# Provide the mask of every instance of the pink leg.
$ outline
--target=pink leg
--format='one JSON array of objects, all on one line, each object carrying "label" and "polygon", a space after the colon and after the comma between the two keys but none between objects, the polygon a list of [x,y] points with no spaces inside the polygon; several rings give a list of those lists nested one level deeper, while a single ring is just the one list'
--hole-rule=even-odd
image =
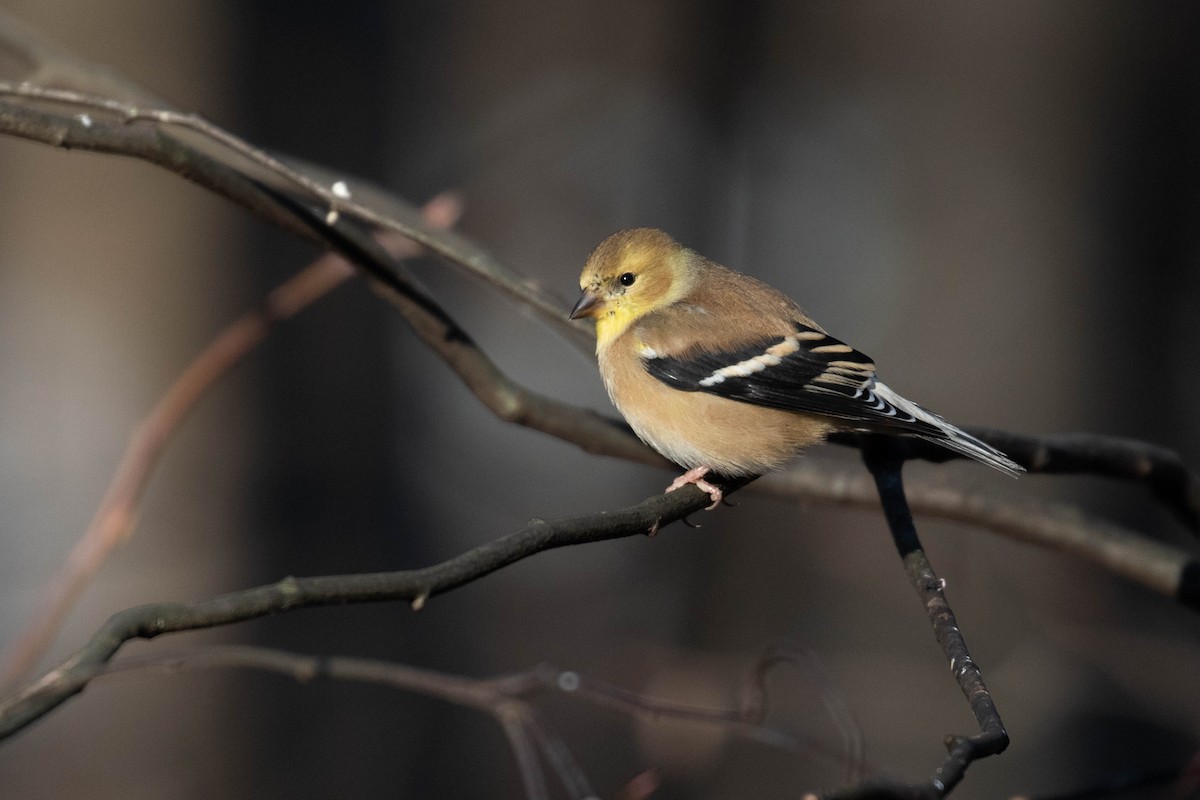
[{"label": "pink leg", "polygon": [[686,485],[692,484],[709,494],[713,502],[706,510],[713,510],[720,504],[723,497],[723,490],[702,478],[710,471],[708,467],[696,467],[688,471],[674,480],[665,492],[672,492]]}]

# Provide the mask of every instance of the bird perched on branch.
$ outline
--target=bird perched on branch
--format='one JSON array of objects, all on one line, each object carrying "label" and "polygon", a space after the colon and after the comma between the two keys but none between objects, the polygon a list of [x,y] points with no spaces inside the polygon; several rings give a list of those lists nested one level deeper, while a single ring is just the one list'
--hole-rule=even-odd
[{"label": "bird perched on branch", "polygon": [[759,280],[710,261],[657,229],[641,228],[618,232],[602,242],[588,259],[580,278],[581,295],[569,318],[595,317],[599,366],[608,394],[638,436],[658,452],[687,470],[666,491],[691,483],[710,494],[715,508],[723,493],[705,478],[709,474],[730,477],[759,475],[782,467],[802,451],[838,429],[915,436],[933,442],[1013,476],[1024,469],[996,449],[897,394],[877,379],[873,360],[826,333],[789,298]]}]

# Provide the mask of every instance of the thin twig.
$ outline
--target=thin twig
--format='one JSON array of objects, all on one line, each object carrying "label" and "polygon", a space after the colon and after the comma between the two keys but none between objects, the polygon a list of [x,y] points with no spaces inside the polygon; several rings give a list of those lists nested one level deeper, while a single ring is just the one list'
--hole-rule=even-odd
[{"label": "thin twig", "polygon": [[[624,690],[569,670],[562,670],[542,664],[531,670],[491,679],[472,679],[390,662],[342,656],[311,656],[262,647],[239,645],[208,645],[166,652],[125,657],[95,666],[86,677],[88,681],[114,675],[158,669],[174,672],[218,668],[248,668],[286,675],[301,683],[320,679],[378,684],[415,693],[489,713],[503,725],[533,796],[547,789],[538,756],[548,761],[569,796],[581,800],[597,796],[563,739],[530,703],[542,693],[552,692],[633,718],[674,721],[706,726],[731,727],[730,732],[775,747],[796,750],[795,740],[761,724],[740,724],[737,712],[694,708]],[[761,736],[747,733],[752,728],[760,728]]]},{"label": "thin twig", "polygon": [[[481,278],[537,314],[543,322],[578,344],[590,346],[590,339],[584,327],[567,320],[562,313],[563,302],[547,295],[464,237],[423,224],[418,218],[384,214],[353,199],[354,191],[349,180],[339,180],[329,184],[313,178],[287,161],[249,143],[197,115],[164,108],[149,108],[84,92],[0,81],[0,95],[67,106],[73,109],[104,113],[115,116],[123,123],[151,122],[159,126],[177,127],[195,133],[323,203],[325,217],[331,222],[345,215],[369,225],[401,234]],[[74,143],[64,138],[60,146],[84,147],[88,137],[74,133]],[[97,127],[97,120],[87,117],[87,128]]]},{"label": "thin twig", "polygon": [[[268,294],[263,303],[225,328],[180,374],[133,433],[93,519],[52,580],[38,612],[6,652],[0,685],[10,689],[34,664],[51,643],[67,613],[109,554],[133,534],[141,498],[166,444],[203,395],[260,344],[280,322],[284,322],[338,286],[355,273],[343,257],[332,253],[322,256]],[[462,210],[455,196],[444,193],[430,201],[422,210],[429,224],[439,228],[454,225]],[[407,239],[393,237],[380,243],[394,259],[412,258],[421,252],[420,246]]]},{"label": "thin twig", "polygon": [[619,457],[635,462],[671,468],[668,461],[639,441],[625,424],[527,389],[505,375],[464,329],[431,297],[394,268],[388,257],[369,234],[356,224],[340,219],[329,222],[316,209],[288,196],[262,186],[263,192],[274,199],[276,207],[290,211],[294,219],[307,226],[313,235],[352,261],[374,280],[373,287],[398,310],[418,338],[452,369],[474,395],[500,419],[537,430],[578,446],[587,452]]},{"label": "thin twig", "polygon": [[5,78],[24,81],[31,84],[52,85],[61,88],[74,88],[94,94],[117,98],[133,103],[168,108],[167,102],[109,67],[81,58],[36,30],[21,22],[4,10],[0,10],[0,60],[9,71]]},{"label": "thin twig", "polygon": [[[1086,474],[1139,483],[1145,486],[1154,498],[1175,515],[1179,521],[1195,533],[1200,533],[1200,477],[1186,465],[1178,453],[1163,447],[1132,439],[1081,433],[1066,433],[1032,436],[988,428],[970,427],[968,431],[1001,450],[1033,474]],[[906,460],[923,460],[936,464],[964,457],[925,440],[910,437],[896,441],[896,454]],[[850,434],[840,434],[832,438],[836,443],[859,447],[859,436]]]},{"label": "thin twig", "polygon": [[759,657],[743,690],[742,717],[746,722],[760,725],[765,722],[768,706],[767,678],[770,671],[779,664],[790,664],[815,685],[827,712],[841,736],[844,749],[847,784],[856,784],[862,780],[865,766],[863,736],[860,728],[851,711],[845,695],[820,666],[818,657],[810,650],[788,641],[781,641],[770,644]]},{"label": "thin twig", "polygon": [[659,699],[651,700],[644,696],[574,672],[560,670],[545,664],[533,674],[540,690],[551,689],[647,722],[667,718],[700,724],[715,725],[731,733],[750,740],[792,750],[811,749],[814,754],[829,760],[840,760],[840,755],[808,743],[802,743],[795,737],[783,732],[743,718],[741,712],[736,710],[722,711]]},{"label": "thin twig", "polygon": [[590,782],[560,735],[550,726],[536,709],[527,705],[524,716],[525,728],[547,762],[552,767],[560,782],[572,800],[597,800],[597,794],[591,787]]},{"label": "thin twig", "polygon": [[934,571],[921,545],[906,498],[901,474],[904,458],[893,449],[894,437],[864,436],[863,458],[876,483],[887,522],[910,582],[916,590],[927,612],[937,640],[980,728],[980,733],[970,736],[946,736],[948,755],[927,783],[910,785],[867,783],[853,787],[843,796],[862,797],[866,791],[876,796],[886,793],[901,797],[944,798],[962,780],[968,767],[974,760],[1003,752],[1009,744],[1009,738],[980,670],[973,660],[944,593],[944,584]]},{"label": "thin twig", "polygon": [[[1080,558],[1173,600],[1190,609],[1200,611],[1200,561],[1195,554],[1174,545],[1152,539],[1120,525],[1090,516],[1078,508],[1046,501],[1002,499],[953,487],[918,484],[909,485],[907,493],[911,509],[918,515],[955,521],[982,528],[1009,538]],[[827,504],[871,510],[879,509],[878,493],[868,475],[805,459],[790,470],[765,476],[754,483],[751,490],[794,502]]]},{"label": "thin twig", "polygon": [[[339,656],[318,657],[253,646],[226,645],[202,647],[162,654],[125,658],[102,665],[94,671],[92,679],[109,675],[159,668],[175,672],[188,669],[247,668],[287,675],[301,683],[321,679],[379,684],[435,698],[483,711],[493,716],[501,726],[518,762],[527,797],[548,800],[550,796],[538,755],[543,740],[551,746],[560,739],[550,730],[535,730],[534,710],[522,699],[499,691],[495,682],[469,679],[391,662]],[[583,799],[571,784],[568,788],[573,798]]]},{"label": "thin twig", "polygon": [[396,572],[296,578],[191,603],[162,603],[139,606],[114,614],[82,648],[58,666],[0,703],[0,739],[7,737],[41,717],[83,689],[97,667],[107,662],[127,641],[136,638],[152,638],[166,633],[220,626],[308,606],[407,600],[419,609],[430,598],[456,588],[530,556],[549,549],[644,534],[706,507],[707,494],[690,486],[669,494],[658,495],[626,509],[548,521],[534,520],[525,527],[431,567]]},{"label": "thin twig", "polygon": [[526,728],[524,715],[519,705],[511,702],[503,702],[496,708],[495,715],[501,724],[509,742],[522,779],[527,800],[550,800],[550,795],[537,750]]}]

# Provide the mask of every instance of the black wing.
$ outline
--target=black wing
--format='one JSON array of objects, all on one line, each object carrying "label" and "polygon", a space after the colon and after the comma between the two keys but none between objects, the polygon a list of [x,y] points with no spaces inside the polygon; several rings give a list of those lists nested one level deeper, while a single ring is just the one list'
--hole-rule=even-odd
[{"label": "black wing", "polygon": [[894,404],[876,392],[875,365],[869,357],[821,331],[796,323],[795,334],[773,339],[765,339],[724,351],[696,351],[677,357],[660,355],[649,349],[643,351],[643,362],[648,372],[659,380],[681,391],[704,392],[751,404],[792,411],[817,413],[876,426],[902,428],[913,434],[937,432],[937,427]]},{"label": "black wing", "polygon": [[816,329],[797,323],[793,335],[760,341],[724,351],[701,350],[681,356],[662,356],[650,348],[644,348],[641,357],[648,372],[659,380],[681,391],[704,392],[751,404],[790,411],[816,413],[857,423],[863,429],[889,431],[922,437],[1016,477],[1024,469],[990,445],[970,435],[876,381],[874,364],[867,356]]}]

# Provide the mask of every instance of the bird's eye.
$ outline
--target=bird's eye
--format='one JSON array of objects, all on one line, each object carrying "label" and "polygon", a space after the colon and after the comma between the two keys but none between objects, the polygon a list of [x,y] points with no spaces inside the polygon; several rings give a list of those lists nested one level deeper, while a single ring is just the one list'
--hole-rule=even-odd
[{"label": "bird's eye", "polygon": [[636,280],[636,275],[631,272],[627,272],[620,275],[618,279],[620,284],[624,286],[631,286]]}]

